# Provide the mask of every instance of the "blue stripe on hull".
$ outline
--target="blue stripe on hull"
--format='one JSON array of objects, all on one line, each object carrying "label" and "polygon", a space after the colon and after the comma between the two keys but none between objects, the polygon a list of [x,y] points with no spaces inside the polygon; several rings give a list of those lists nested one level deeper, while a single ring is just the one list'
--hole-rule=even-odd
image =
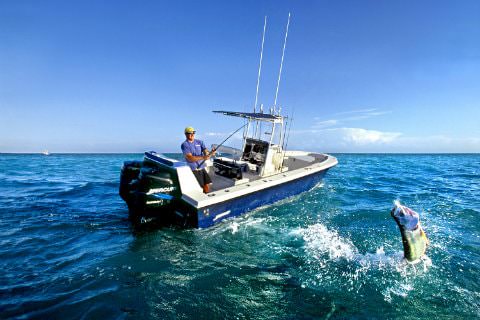
[{"label": "blue stripe on hull", "polygon": [[[273,203],[277,201],[300,193],[309,190],[322,180],[328,169],[291,181],[285,183],[236,198],[198,210],[198,228],[205,228],[213,225],[227,218],[238,216],[242,214],[264,205]],[[217,219],[214,218],[218,215]]]}]

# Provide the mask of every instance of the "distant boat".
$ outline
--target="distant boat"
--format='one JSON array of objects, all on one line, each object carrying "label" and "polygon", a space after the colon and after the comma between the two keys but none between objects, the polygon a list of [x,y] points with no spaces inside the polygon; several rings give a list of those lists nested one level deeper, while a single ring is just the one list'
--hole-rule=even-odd
[{"label": "distant boat", "polygon": [[48,150],[44,150],[43,152],[42,150],[42,154],[46,156],[50,155],[49,151]]}]

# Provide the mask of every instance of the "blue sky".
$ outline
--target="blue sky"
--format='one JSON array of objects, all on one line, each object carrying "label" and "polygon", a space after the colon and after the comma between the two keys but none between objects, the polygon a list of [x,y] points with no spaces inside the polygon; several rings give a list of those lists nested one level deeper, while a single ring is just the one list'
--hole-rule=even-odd
[{"label": "blue sky", "polygon": [[[278,100],[285,113],[294,115],[294,123],[289,140],[288,148],[330,152],[480,152],[480,1],[103,1],[4,1],[0,2],[0,152],[39,152],[47,148],[51,152],[141,152],[148,150],[179,153],[185,125],[194,126],[207,145],[219,142],[243,123],[211,112],[218,109],[248,111],[253,109],[264,16],[268,18],[259,101],[267,107],[273,104],[287,16],[292,14]],[[235,136],[228,142],[234,146],[239,140]]]}]

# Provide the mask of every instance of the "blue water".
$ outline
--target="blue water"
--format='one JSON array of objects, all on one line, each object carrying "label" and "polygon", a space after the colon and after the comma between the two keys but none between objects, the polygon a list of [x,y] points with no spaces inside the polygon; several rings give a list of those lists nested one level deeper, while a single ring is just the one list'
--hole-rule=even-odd
[{"label": "blue water", "polygon": [[[480,155],[337,155],[340,164],[328,172],[322,184],[307,192],[205,230],[184,230],[173,228],[143,230],[134,228],[129,221],[127,208],[118,195],[119,170],[124,160],[141,160],[141,155],[5,155],[0,156],[0,318],[79,319],[152,319],[284,319],[301,318],[335,319],[356,318],[363,319],[480,318]],[[396,199],[420,213],[422,223],[431,243],[427,251],[429,260],[412,267],[402,262],[402,246],[399,230],[389,213]]]}]

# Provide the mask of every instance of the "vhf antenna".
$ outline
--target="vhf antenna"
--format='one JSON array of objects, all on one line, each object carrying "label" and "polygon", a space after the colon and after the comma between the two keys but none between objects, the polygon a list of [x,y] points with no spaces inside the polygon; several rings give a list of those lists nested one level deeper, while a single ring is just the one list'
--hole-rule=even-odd
[{"label": "vhf antenna", "polygon": [[256,113],[256,110],[258,99],[259,85],[261,72],[263,56],[264,43],[266,28],[267,20],[267,16],[265,16],[264,23],[263,33],[262,38],[261,50],[259,66],[258,73],[257,81],[256,92],[254,108],[254,113]]},{"label": "vhf antenna", "polygon": [[289,25],[290,19],[290,12],[288,15],[288,19],[287,23],[285,36],[283,49],[279,73],[277,84],[275,97],[273,109],[273,113],[275,114],[278,95],[279,86],[281,77],[282,70],[284,58],[284,56],[286,45],[288,34]]},{"label": "vhf antenna", "polygon": [[[254,108],[254,113],[258,112],[257,111],[256,109],[257,107],[258,97],[259,87],[261,72],[263,56],[264,44],[266,30],[267,20],[267,16],[265,16],[264,21],[264,25],[262,37],[261,51],[260,58],[258,73],[256,91],[255,101]],[[256,121],[256,122],[253,134],[255,136],[257,135],[258,127],[258,121]],[[261,105],[260,110],[260,112],[263,113],[263,108]]]}]

